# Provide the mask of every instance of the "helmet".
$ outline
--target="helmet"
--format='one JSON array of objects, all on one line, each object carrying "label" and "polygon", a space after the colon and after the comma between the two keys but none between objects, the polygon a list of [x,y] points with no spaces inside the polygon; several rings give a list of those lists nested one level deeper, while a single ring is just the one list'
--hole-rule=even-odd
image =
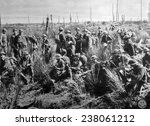
[{"label": "helmet", "polygon": [[80,53],[76,53],[75,56],[76,57],[80,58],[78,57],[80,57]]},{"label": "helmet", "polygon": [[48,35],[44,34],[43,33],[43,37],[46,37]]},{"label": "helmet", "polygon": [[96,55],[92,55],[91,59],[92,58],[93,59],[97,59],[98,57]]},{"label": "helmet", "polygon": [[80,28],[78,27],[75,29],[78,31],[80,31]]},{"label": "helmet", "polygon": [[108,32],[106,31],[102,32],[105,34],[108,34]]},{"label": "helmet", "polygon": [[99,29],[101,29],[100,25],[98,28]]},{"label": "helmet", "polygon": [[68,42],[69,45],[74,43],[71,41]]},{"label": "helmet", "polygon": [[19,29],[19,32],[23,32],[23,29]]},{"label": "helmet", "polygon": [[71,35],[71,31],[69,30],[67,30],[66,33],[70,33]]},{"label": "helmet", "polygon": [[5,32],[7,31],[6,28],[3,28],[2,31]]},{"label": "helmet", "polygon": [[56,59],[61,59],[63,57],[59,54],[56,54],[55,58],[56,56]]},{"label": "helmet", "polygon": [[13,32],[17,31],[17,29],[13,29]]},{"label": "helmet", "polygon": [[2,52],[1,50],[0,55],[6,55],[6,54],[3,50]]},{"label": "helmet", "polygon": [[96,35],[96,33],[94,32],[92,32],[92,35]]},{"label": "helmet", "polygon": [[28,51],[24,51],[23,54],[26,55],[24,56],[29,55]]},{"label": "helmet", "polygon": [[59,27],[59,31],[63,31],[64,30],[63,27]]},{"label": "helmet", "polygon": [[146,46],[144,49],[144,52],[149,52],[149,50]]},{"label": "helmet", "polygon": [[88,30],[86,29],[84,29],[83,32],[88,32]]}]

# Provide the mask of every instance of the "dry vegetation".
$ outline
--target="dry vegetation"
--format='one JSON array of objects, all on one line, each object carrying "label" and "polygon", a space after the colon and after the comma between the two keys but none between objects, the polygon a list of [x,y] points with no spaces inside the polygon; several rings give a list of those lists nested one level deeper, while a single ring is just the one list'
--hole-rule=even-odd
[{"label": "dry vegetation", "polygon": [[[25,30],[24,34],[28,36],[33,36],[37,37],[39,50],[36,53],[36,57],[34,63],[35,83],[27,85],[22,85],[18,96],[17,103],[15,108],[37,108],[52,109],[59,108],[57,109],[72,108],[111,108],[109,109],[116,108],[118,109],[123,108],[137,108],[136,98],[129,97],[124,88],[122,83],[118,79],[117,75],[108,69],[107,68],[100,72],[104,73],[103,77],[105,83],[101,84],[98,82],[93,82],[90,75],[84,78],[78,78],[74,77],[74,80],[69,80],[67,79],[61,82],[59,82],[54,85],[53,86],[48,73],[51,69],[53,58],[50,60],[50,64],[46,65],[42,60],[40,46],[41,46],[42,38],[41,37],[45,30],[45,25],[32,25],[9,25],[5,26],[8,30],[9,37],[13,27],[19,29],[21,28]],[[133,23],[123,24],[124,25],[117,24],[119,28],[125,27],[134,31],[138,35],[138,40],[142,39],[145,40],[149,38],[148,29],[147,31],[148,23],[138,24]],[[15,85],[11,85],[10,90],[5,99],[3,99],[4,94],[3,92],[3,88],[1,88],[0,95],[0,108],[10,108],[11,105],[14,99],[15,93],[17,86]],[[102,24],[94,24],[90,25],[84,24],[74,24],[70,25],[66,25],[66,29],[70,29],[74,35],[75,27],[79,26],[81,29],[86,27],[91,31],[97,32],[97,27]],[[55,50],[54,33],[58,32],[58,27],[62,25],[55,25],[53,30],[50,30],[49,34],[49,38],[53,46],[54,51]],[[114,45],[118,43],[118,39],[115,32],[112,32],[111,35],[114,39]],[[100,59],[101,54],[101,50],[97,48],[93,54],[97,54]],[[106,26],[110,26],[110,23],[103,23],[102,28],[105,28]],[[52,91],[53,87],[55,87],[56,91],[54,94]],[[139,30],[139,26],[143,26],[143,30]],[[149,99],[149,95],[147,95],[146,99]],[[53,56],[56,53],[53,51]],[[149,105],[149,100],[147,104]]]}]

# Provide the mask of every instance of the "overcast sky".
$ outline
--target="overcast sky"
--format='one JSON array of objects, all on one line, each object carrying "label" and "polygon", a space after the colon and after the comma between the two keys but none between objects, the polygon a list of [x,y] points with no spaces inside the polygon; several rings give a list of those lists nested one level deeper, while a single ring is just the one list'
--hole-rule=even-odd
[{"label": "overcast sky", "polygon": [[[47,15],[53,14],[54,21],[58,21],[58,17],[60,17],[61,22],[64,16],[66,18],[64,19],[68,22],[70,13],[71,13],[73,20],[77,20],[77,12],[78,14],[79,20],[82,21],[89,20],[90,16],[90,8],[92,8],[92,19],[96,21],[100,20],[112,20],[112,3],[114,7],[114,13],[116,13],[116,1],[118,0],[0,0],[0,11],[2,18],[2,22],[5,23],[24,22],[28,22],[28,18],[20,18],[23,17],[30,17],[30,22],[42,22],[43,18],[44,20]],[[130,19],[135,20],[140,19],[140,0],[119,0],[119,12],[120,16],[125,13],[127,19]],[[148,10],[149,6],[150,0],[142,0],[143,1],[143,19],[147,19]],[[17,19],[16,17],[21,17]],[[32,18],[32,17],[36,17],[37,18]]]}]

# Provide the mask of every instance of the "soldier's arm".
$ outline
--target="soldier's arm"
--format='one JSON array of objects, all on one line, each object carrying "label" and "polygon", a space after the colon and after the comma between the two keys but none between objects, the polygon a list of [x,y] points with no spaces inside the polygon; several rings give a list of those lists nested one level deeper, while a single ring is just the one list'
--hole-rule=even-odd
[{"label": "soldier's arm", "polygon": [[72,35],[72,40],[74,45],[76,45],[76,41],[74,37]]}]

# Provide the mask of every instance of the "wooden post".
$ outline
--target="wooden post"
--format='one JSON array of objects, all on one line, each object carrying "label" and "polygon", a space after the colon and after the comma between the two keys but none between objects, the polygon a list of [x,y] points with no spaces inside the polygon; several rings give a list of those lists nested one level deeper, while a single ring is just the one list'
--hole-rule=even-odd
[{"label": "wooden post", "polygon": [[148,16],[148,20],[150,23],[150,4],[149,2],[149,7]]},{"label": "wooden post", "polygon": [[46,34],[48,34],[49,22],[49,17],[47,17],[46,20]]},{"label": "wooden post", "polygon": [[1,38],[2,26],[2,25],[1,22],[2,24],[1,19],[1,14],[0,17],[0,38]]},{"label": "wooden post", "polygon": [[53,17],[51,13],[50,17],[51,21],[51,29],[53,29]]},{"label": "wooden post", "polygon": [[28,15],[28,24],[30,24],[30,19]]},{"label": "wooden post", "polygon": [[72,17],[70,12],[70,25],[72,22]]},{"label": "wooden post", "polygon": [[77,19],[78,24],[79,22],[78,13],[76,13]]},{"label": "wooden post", "polygon": [[112,15],[113,23],[115,21],[114,8],[112,3]]},{"label": "wooden post", "polygon": [[117,0],[116,13],[116,21],[119,21],[119,11],[118,13],[119,9],[118,4],[118,0]]},{"label": "wooden post", "polygon": [[141,7],[141,23],[142,21],[142,0],[141,1],[141,5],[140,3]]},{"label": "wooden post", "polygon": [[65,17],[63,17],[63,24],[65,28]]}]

